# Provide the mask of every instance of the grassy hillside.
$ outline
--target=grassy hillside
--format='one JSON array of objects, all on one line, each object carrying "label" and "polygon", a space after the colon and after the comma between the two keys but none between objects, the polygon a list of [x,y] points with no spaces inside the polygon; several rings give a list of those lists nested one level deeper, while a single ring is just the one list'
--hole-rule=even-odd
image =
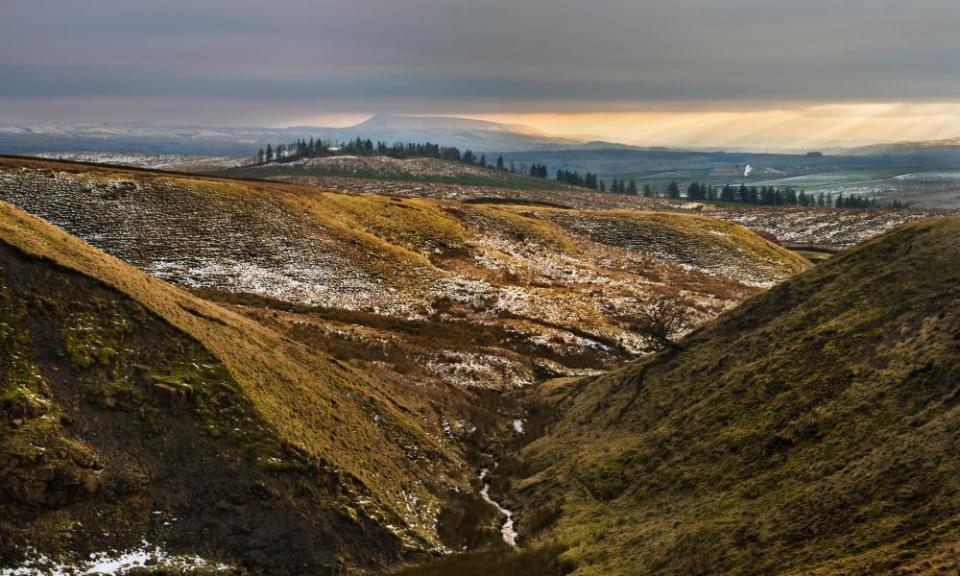
[{"label": "grassy hillside", "polygon": [[528,539],[555,538],[572,547],[566,556],[578,563],[577,574],[952,574],[960,526],[960,346],[960,217],[910,224],[838,256],[752,300],[687,337],[679,350],[665,352],[622,370],[587,380],[560,380],[538,388],[531,408],[531,434],[539,421],[540,437],[523,447],[509,483],[501,478],[500,491],[524,506],[519,526]]},{"label": "grassy hillside", "polygon": [[388,398],[380,384],[322,352],[309,349],[255,322],[142,273],[18,209],[3,203],[0,207],[0,310],[3,378],[0,393],[0,468],[3,558],[8,561],[26,544],[47,555],[70,551],[85,555],[101,544],[113,547],[155,537],[175,549],[254,566],[269,566],[272,573],[355,565],[375,566],[398,559],[403,545],[419,548],[439,546],[434,524],[445,494],[459,476],[456,456],[422,425],[416,398]]},{"label": "grassy hillside", "polygon": [[[334,350],[343,358],[400,365],[416,381],[428,380],[474,387],[507,388],[554,376],[612,367],[650,348],[633,327],[638,314],[663,297],[679,296],[691,312],[691,326],[713,317],[760,290],[809,266],[805,260],[741,227],[694,215],[630,211],[582,210],[523,205],[475,204],[368,194],[344,194],[291,185],[182,177],[63,164],[17,161],[0,170],[0,197],[48,220],[142,270],[227,303],[311,347]],[[255,312],[263,306],[286,309],[282,316]],[[365,363],[360,370],[377,371],[383,368]]]},{"label": "grassy hillside", "polygon": [[429,158],[418,158],[400,159],[383,156],[360,157],[356,156],[336,156],[283,163],[272,163],[259,166],[237,167],[219,172],[222,176],[261,179],[266,180],[291,177],[303,177],[314,178],[337,177],[371,180],[384,180],[449,184],[471,186],[487,186],[523,190],[561,190],[568,188],[554,181],[458,162]]}]

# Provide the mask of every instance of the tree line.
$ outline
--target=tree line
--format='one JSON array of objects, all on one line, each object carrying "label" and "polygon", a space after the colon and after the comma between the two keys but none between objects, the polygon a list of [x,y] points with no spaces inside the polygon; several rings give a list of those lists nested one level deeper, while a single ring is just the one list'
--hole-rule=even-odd
[{"label": "tree line", "polygon": [[[328,157],[339,155],[368,156],[383,156],[401,159],[412,158],[432,158],[457,162],[514,173],[519,173],[513,161],[507,165],[502,155],[497,157],[494,163],[488,163],[485,153],[478,155],[468,148],[461,153],[460,148],[432,143],[397,142],[392,144],[382,141],[374,142],[370,139],[359,138],[341,143],[311,138],[274,146],[270,144],[258,151],[256,158],[258,164],[291,162],[303,159]],[[535,175],[531,170],[531,176],[546,178],[546,167],[542,165],[542,176],[539,169]]]},{"label": "tree line", "polygon": [[[514,162],[507,163],[501,154],[493,163],[489,163],[485,154],[478,155],[469,149],[462,152],[457,148],[430,143],[399,142],[391,144],[381,141],[375,143],[370,139],[358,138],[342,143],[310,138],[274,146],[270,144],[258,151],[256,158],[258,164],[291,162],[307,158],[318,158],[339,155],[370,156],[383,156],[402,159],[407,158],[432,158],[458,162],[513,173],[524,173],[531,177],[549,179],[549,172],[546,165],[535,163],[527,167],[524,162],[518,171]],[[588,173],[581,175],[577,172],[558,170],[556,174],[556,180],[565,184],[599,190],[599,180],[596,174]]]},{"label": "tree line", "polygon": [[[609,187],[609,192],[631,195],[641,195],[645,197],[667,197],[673,199],[686,199],[699,201],[739,203],[773,206],[827,207],[844,208],[877,208],[882,206],[877,199],[858,194],[845,195],[841,194],[835,196],[831,193],[810,193],[792,188],[778,188],[771,186],[749,187],[742,183],[738,188],[728,184],[722,187],[710,185],[696,181],[689,183],[684,191],[677,181],[670,181],[665,190],[655,189],[647,182],[640,188],[634,180],[613,179]],[[897,199],[882,204],[883,208],[903,209],[908,206]],[[575,185],[579,185],[575,176],[571,177],[567,172],[559,171],[558,180],[561,172],[565,179],[570,178]],[[599,180],[595,189],[607,192],[607,186],[603,180]]]},{"label": "tree line", "polygon": [[[778,206],[824,207],[847,208],[877,208],[881,206],[876,198],[871,198],[860,194],[840,195],[835,196],[831,193],[808,193],[802,189],[798,191],[793,188],[777,188],[772,186],[748,187],[742,183],[738,188],[727,184],[721,188],[698,182],[691,182],[687,188],[685,197],[691,200],[712,201]],[[680,198],[680,187],[675,181],[668,184],[667,195],[672,198]],[[907,206],[900,201],[894,200],[883,205],[888,208],[901,209]]]},{"label": "tree line", "polygon": [[[300,139],[290,143],[273,145],[269,144],[257,152],[257,160],[259,164],[274,162],[291,162],[307,158],[318,158],[346,154],[358,156],[386,156],[396,158],[432,158],[486,165],[485,155],[478,158],[470,149],[462,153],[458,148],[429,143],[398,142],[391,144],[381,141],[375,143],[370,139],[357,138],[353,140],[341,143],[312,138],[308,140]],[[502,156],[499,160],[502,166]]]}]

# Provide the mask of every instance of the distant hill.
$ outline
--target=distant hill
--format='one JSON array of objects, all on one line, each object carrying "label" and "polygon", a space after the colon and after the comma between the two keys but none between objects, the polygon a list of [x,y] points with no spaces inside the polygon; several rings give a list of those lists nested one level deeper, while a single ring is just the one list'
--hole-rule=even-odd
[{"label": "distant hill", "polygon": [[378,115],[351,127],[320,127],[302,126],[282,128],[172,126],[137,123],[98,123],[71,125],[42,125],[0,126],[0,153],[22,154],[40,152],[124,152],[242,156],[253,156],[261,146],[317,137],[342,141],[359,137],[376,141],[430,142],[482,152],[524,150],[574,146],[581,141],[551,136],[528,127],[454,117],[426,116]]},{"label": "distant hill", "polygon": [[410,116],[379,114],[353,127],[319,130],[327,137],[343,139],[358,137],[391,142],[399,141],[422,142],[427,141],[474,151],[499,152],[577,145],[579,141],[571,139],[556,137],[525,126],[462,118],[435,116]]},{"label": "distant hill", "polygon": [[912,223],[860,246],[782,284],[690,335],[676,348],[599,378],[545,384],[537,393],[542,436],[523,448],[516,480],[501,489],[526,505],[519,532],[567,543],[581,574],[658,575],[777,574],[952,574],[960,524],[960,346],[960,218]]},{"label": "distant hill", "polygon": [[242,166],[211,172],[225,177],[281,180],[338,177],[361,180],[407,182],[440,183],[503,188],[564,191],[572,188],[551,178],[534,178],[522,173],[495,169],[462,162],[432,158],[396,158],[384,156],[359,156],[342,155],[305,159],[289,162],[276,162],[260,165]]},{"label": "distant hill", "polygon": [[941,167],[946,166],[954,167],[960,165],[960,138],[923,141],[896,142],[833,150],[831,152],[854,156],[882,156],[891,157],[900,163],[914,163],[921,166]]}]

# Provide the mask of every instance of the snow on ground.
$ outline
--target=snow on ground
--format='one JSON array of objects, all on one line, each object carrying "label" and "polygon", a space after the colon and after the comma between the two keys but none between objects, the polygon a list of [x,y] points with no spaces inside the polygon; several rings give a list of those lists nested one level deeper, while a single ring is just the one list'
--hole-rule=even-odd
[{"label": "snow on ground", "polygon": [[247,159],[234,157],[173,154],[159,154],[108,152],[42,152],[33,155],[39,158],[130,167],[174,171],[200,172],[221,170],[242,165]]},{"label": "snow on ground", "polygon": [[[706,321],[756,291],[750,282],[770,282],[771,272],[748,269],[740,257],[728,262],[696,245],[640,234],[615,216],[538,208],[459,205],[443,212],[446,226],[456,227],[464,234],[455,251],[411,260],[404,240],[361,226],[350,236],[335,216],[316,216],[293,199],[232,184],[108,173],[95,176],[44,169],[0,169],[0,200],[7,200],[145,271],[181,286],[264,296],[292,303],[425,322],[454,306],[453,320],[501,328],[522,352],[498,347],[464,350],[462,341],[431,345],[420,360],[430,374],[456,385],[511,388],[535,381],[534,369],[553,374],[571,374],[612,366],[651,349],[649,341],[631,331],[631,320],[656,298],[682,289],[696,322]],[[295,329],[351,345],[379,347],[396,336],[360,332],[341,323],[336,329],[320,320],[303,323],[292,319]],[[566,357],[581,358],[567,367]]]},{"label": "snow on ground", "polygon": [[42,556],[35,556],[17,568],[0,568],[0,576],[70,576],[103,574],[108,575],[119,575],[138,568],[162,568],[182,570],[201,568],[208,570],[221,571],[231,569],[226,565],[208,561],[198,556],[174,555],[167,552],[162,548],[143,541],[139,548],[121,552],[115,550],[91,554],[88,558],[72,562],[58,562]]},{"label": "snow on ground", "polygon": [[946,170],[942,171],[931,171],[903,174],[895,176],[893,180],[908,181],[933,182],[949,182],[960,183],[960,170]]},{"label": "snow on ground", "polygon": [[861,210],[851,209],[811,209],[720,209],[709,213],[709,215],[775,236],[779,242],[789,245],[820,246],[837,249],[843,249],[867,240],[905,223],[934,215],[924,211]]}]

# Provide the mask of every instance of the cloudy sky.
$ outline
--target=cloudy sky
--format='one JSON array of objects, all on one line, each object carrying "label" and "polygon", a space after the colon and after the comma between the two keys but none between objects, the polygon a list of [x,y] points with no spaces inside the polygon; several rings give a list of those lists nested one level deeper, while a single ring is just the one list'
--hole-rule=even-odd
[{"label": "cloudy sky", "polygon": [[377,112],[460,115],[510,121],[568,135],[585,134],[638,143],[798,146],[960,136],[960,2],[953,0],[365,0],[2,0],[0,23],[0,123],[138,121],[216,125],[346,124]]}]

